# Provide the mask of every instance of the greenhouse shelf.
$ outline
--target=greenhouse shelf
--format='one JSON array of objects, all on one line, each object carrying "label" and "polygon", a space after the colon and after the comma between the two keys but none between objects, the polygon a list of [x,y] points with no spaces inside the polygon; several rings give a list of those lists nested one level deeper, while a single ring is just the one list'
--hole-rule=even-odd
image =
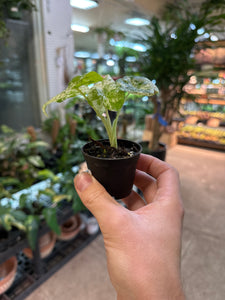
[{"label": "greenhouse shelf", "polygon": [[67,242],[57,241],[54,249],[50,256],[46,258],[41,260],[43,268],[41,274],[36,273],[33,261],[28,258],[20,251],[17,255],[18,265],[16,277],[13,284],[9,290],[4,294],[0,296],[0,300],[22,300],[38,287],[58,270],[66,263],[72,258],[76,255],[90,243],[99,235],[99,232],[93,235],[87,234],[84,230],[79,233],[77,237],[72,240]]},{"label": "greenhouse shelf", "polygon": [[[83,225],[75,238],[69,241],[64,241],[56,240],[56,243],[52,252],[49,256],[43,259],[40,258],[40,253],[38,243],[39,238],[51,230],[49,228],[44,222],[40,227],[38,235],[37,244],[36,248],[33,252],[33,259],[29,259],[23,252],[23,249],[29,247],[29,245],[25,235],[18,230],[17,233],[11,236],[10,241],[5,249],[0,252],[0,264],[13,256],[17,257],[18,264],[16,276],[11,287],[2,295],[0,295],[0,300],[23,300],[33,291],[58,270],[66,263],[83,249],[98,236],[100,232],[99,230],[96,234],[90,235],[86,232],[85,225],[87,217],[84,213],[80,213]],[[61,224],[65,223],[70,217],[74,215],[74,212],[70,203],[62,200],[60,208],[58,208],[58,223]]]}]

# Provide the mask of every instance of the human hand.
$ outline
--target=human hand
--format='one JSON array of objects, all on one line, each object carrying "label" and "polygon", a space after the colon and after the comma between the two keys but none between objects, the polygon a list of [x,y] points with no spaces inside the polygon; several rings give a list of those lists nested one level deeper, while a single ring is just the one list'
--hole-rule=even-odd
[{"label": "human hand", "polygon": [[123,200],[127,207],[125,208],[112,198],[94,177],[87,173],[82,173],[76,176],[74,181],[76,190],[85,206],[91,211],[98,221],[103,236],[106,251],[109,275],[112,283],[117,292],[118,299],[164,300],[184,299],[180,276],[180,264],[181,236],[183,212],[179,188],[179,179],[177,171],[166,163],[159,160],[151,156],[142,154],[138,162],[134,184],[143,192],[145,200],[142,199],[134,190],[128,197]]}]

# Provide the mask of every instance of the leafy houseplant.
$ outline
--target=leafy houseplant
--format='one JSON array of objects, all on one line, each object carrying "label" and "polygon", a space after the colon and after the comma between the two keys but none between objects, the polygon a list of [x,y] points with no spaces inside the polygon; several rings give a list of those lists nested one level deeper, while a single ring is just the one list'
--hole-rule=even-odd
[{"label": "leafy houseplant", "polygon": [[198,41],[205,41],[209,40],[210,35],[220,31],[224,31],[223,24],[225,16],[225,4],[224,0],[205,0],[197,7],[187,0],[180,0],[166,5],[160,18],[153,17],[149,26],[147,36],[139,41],[146,45],[147,49],[144,55],[141,73],[150,78],[154,78],[160,91],[159,98],[153,98],[153,102],[155,107],[154,112],[153,139],[150,142],[149,149],[154,150],[158,148],[159,140],[166,123],[170,125],[174,115],[178,110],[181,99],[188,96],[183,87],[188,83],[190,78],[194,73],[195,66],[194,51],[198,51]]},{"label": "leafy houseplant", "polygon": [[[88,166],[91,170],[93,174],[106,188],[111,194],[117,198],[125,197],[131,192],[136,164],[141,148],[138,144],[121,140],[117,140],[117,125],[120,112],[127,98],[131,94],[142,96],[152,96],[158,93],[158,88],[148,79],[144,77],[126,76],[115,81],[108,75],[104,77],[95,72],[90,72],[82,76],[77,76],[73,78],[66,89],[61,93],[48,101],[43,107],[43,111],[46,115],[46,107],[53,102],[57,102],[59,103],[70,98],[76,97],[77,101],[86,100],[88,104],[92,107],[103,124],[106,130],[109,140],[100,142],[93,142],[86,144],[83,148],[83,153],[87,162]],[[117,179],[111,179],[111,183],[108,187],[105,180],[108,176],[105,176],[105,172],[108,174],[113,173],[106,164],[106,162],[111,164],[114,161],[118,166],[116,173]],[[130,173],[132,183],[129,183],[127,188],[123,192],[117,193],[119,186],[123,186],[125,182],[122,178],[121,172],[122,170],[127,171],[126,176]],[[103,170],[99,169],[95,170],[91,168],[91,162],[92,158],[97,156],[97,161],[102,160],[104,165]],[[133,171],[125,167],[121,162],[130,160],[133,161],[134,166]],[[110,110],[116,112],[116,117],[112,122],[109,115]],[[98,166],[100,164],[95,162],[94,164]],[[112,188],[114,182],[115,187]],[[130,147],[130,149],[125,149]]]}]

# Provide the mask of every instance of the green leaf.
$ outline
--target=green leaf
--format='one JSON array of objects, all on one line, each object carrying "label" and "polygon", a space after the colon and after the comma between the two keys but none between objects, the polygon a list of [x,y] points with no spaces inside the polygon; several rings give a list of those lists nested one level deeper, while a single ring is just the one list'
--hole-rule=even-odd
[{"label": "green leaf", "polygon": [[25,221],[27,217],[27,216],[23,211],[19,210],[13,210],[12,209],[11,214],[16,220],[21,222],[25,222]]},{"label": "green leaf", "polygon": [[29,195],[24,193],[22,195],[21,193],[19,200],[19,204],[20,208],[24,208],[26,206],[26,202],[27,200]]},{"label": "green leaf", "polygon": [[82,202],[79,197],[77,193],[76,192],[73,199],[73,203],[72,208],[75,214],[76,213],[77,213],[81,211],[87,210],[87,209]]},{"label": "green leaf", "polygon": [[61,231],[60,226],[58,224],[57,217],[57,213],[56,208],[50,207],[46,208],[42,211],[42,212],[48,226],[58,235],[60,235]]},{"label": "green leaf", "polygon": [[10,211],[10,207],[2,206],[1,204],[0,209],[0,217],[4,215],[5,214],[6,214]]},{"label": "green leaf", "polygon": [[30,156],[27,158],[28,160],[33,166],[38,167],[43,167],[45,166],[43,161],[39,155],[34,155]]},{"label": "green leaf", "polygon": [[49,148],[50,146],[47,142],[41,141],[36,141],[34,142],[29,142],[31,143],[27,144],[27,148],[33,148],[42,147]]},{"label": "green leaf", "polygon": [[82,86],[87,86],[92,84],[103,80],[103,77],[97,73],[93,71],[92,71],[88,73],[83,75],[84,76],[79,76],[75,77],[70,81],[69,85],[70,89],[71,87],[76,89]]},{"label": "green leaf", "polygon": [[[51,99],[43,105],[42,109],[45,115],[47,115],[46,110],[46,108],[49,104],[57,102],[58,103],[62,102],[70,98],[74,98],[76,96],[83,96],[82,92],[79,89],[80,87],[89,85],[97,82],[103,80],[103,79],[98,73],[94,72],[90,72],[82,76],[77,76],[72,79],[69,84],[67,88],[62,92]],[[78,99],[73,99],[74,103],[77,101],[80,101],[80,98],[76,98]]]},{"label": "green leaf", "polygon": [[4,186],[16,185],[20,185],[21,183],[17,178],[9,177],[0,177],[0,183]]},{"label": "green leaf", "polygon": [[39,191],[39,195],[45,195],[52,198],[53,196],[54,198],[55,192],[54,190],[50,188],[45,188],[47,189],[41,190]]},{"label": "green leaf", "polygon": [[15,132],[14,130],[6,125],[1,125],[1,129],[4,134],[11,134]]},{"label": "green leaf", "polygon": [[101,116],[105,111],[105,107],[103,106],[104,100],[104,95],[102,91],[102,84],[103,83],[99,82],[89,89],[86,89],[85,93],[86,95],[86,99],[89,105],[94,109],[98,116]]},{"label": "green leaf", "polygon": [[7,213],[9,214],[3,214],[5,215],[1,216],[0,215],[1,223],[6,230],[10,231],[12,228],[12,226],[14,226],[21,230],[25,231],[26,229],[23,223],[15,219],[15,217],[10,213],[11,214]]},{"label": "green leaf", "polygon": [[70,195],[62,194],[60,195],[55,195],[53,198],[53,203],[57,203],[63,200],[67,199],[69,202],[71,200],[71,196]]},{"label": "green leaf", "polygon": [[104,79],[102,83],[103,85],[103,91],[105,96],[104,101],[104,105],[108,110],[115,111],[119,111],[122,107],[124,103],[125,99],[125,92],[120,89],[120,88],[111,77],[110,75],[107,75]]},{"label": "green leaf", "polygon": [[139,76],[125,76],[125,77],[118,79],[116,83],[122,91],[133,94],[138,95],[152,96],[159,93],[159,91],[155,84],[151,83],[153,82],[147,78]]},{"label": "green leaf", "polygon": [[37,216],[29,215],[26,220],[25,223],[27,235],[28,242],[32,250],[34,250],[36,246],[37,237],[38,233],[39,225],[39,218]]},{"label": "green leaf", "polygon": [[52,171],[48,169],[46,169],[38,171],[38,177],[43,180],[46,179],[50,179],[54,182],[55,182],[59,181],[59,177],[55,175]]}]

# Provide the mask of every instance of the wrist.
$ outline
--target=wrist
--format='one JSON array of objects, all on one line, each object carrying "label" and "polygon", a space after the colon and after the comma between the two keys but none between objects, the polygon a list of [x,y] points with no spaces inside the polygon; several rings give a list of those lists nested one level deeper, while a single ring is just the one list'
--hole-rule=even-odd
[{"label": "wrist", "polygon": [[182,286],[179,277],[178,280],[168,280],[167,283],[163,284],[163,283],[159,281],[154,284],[151,280],[145,285],[135,284],[134,283],[133,288],[128,287],[127,290],[123,290],[117,291],[117,300],[140,300],[144,299],[153,300],[171,300],[169,299],[178,300],[185,300],[185,297]]}]

